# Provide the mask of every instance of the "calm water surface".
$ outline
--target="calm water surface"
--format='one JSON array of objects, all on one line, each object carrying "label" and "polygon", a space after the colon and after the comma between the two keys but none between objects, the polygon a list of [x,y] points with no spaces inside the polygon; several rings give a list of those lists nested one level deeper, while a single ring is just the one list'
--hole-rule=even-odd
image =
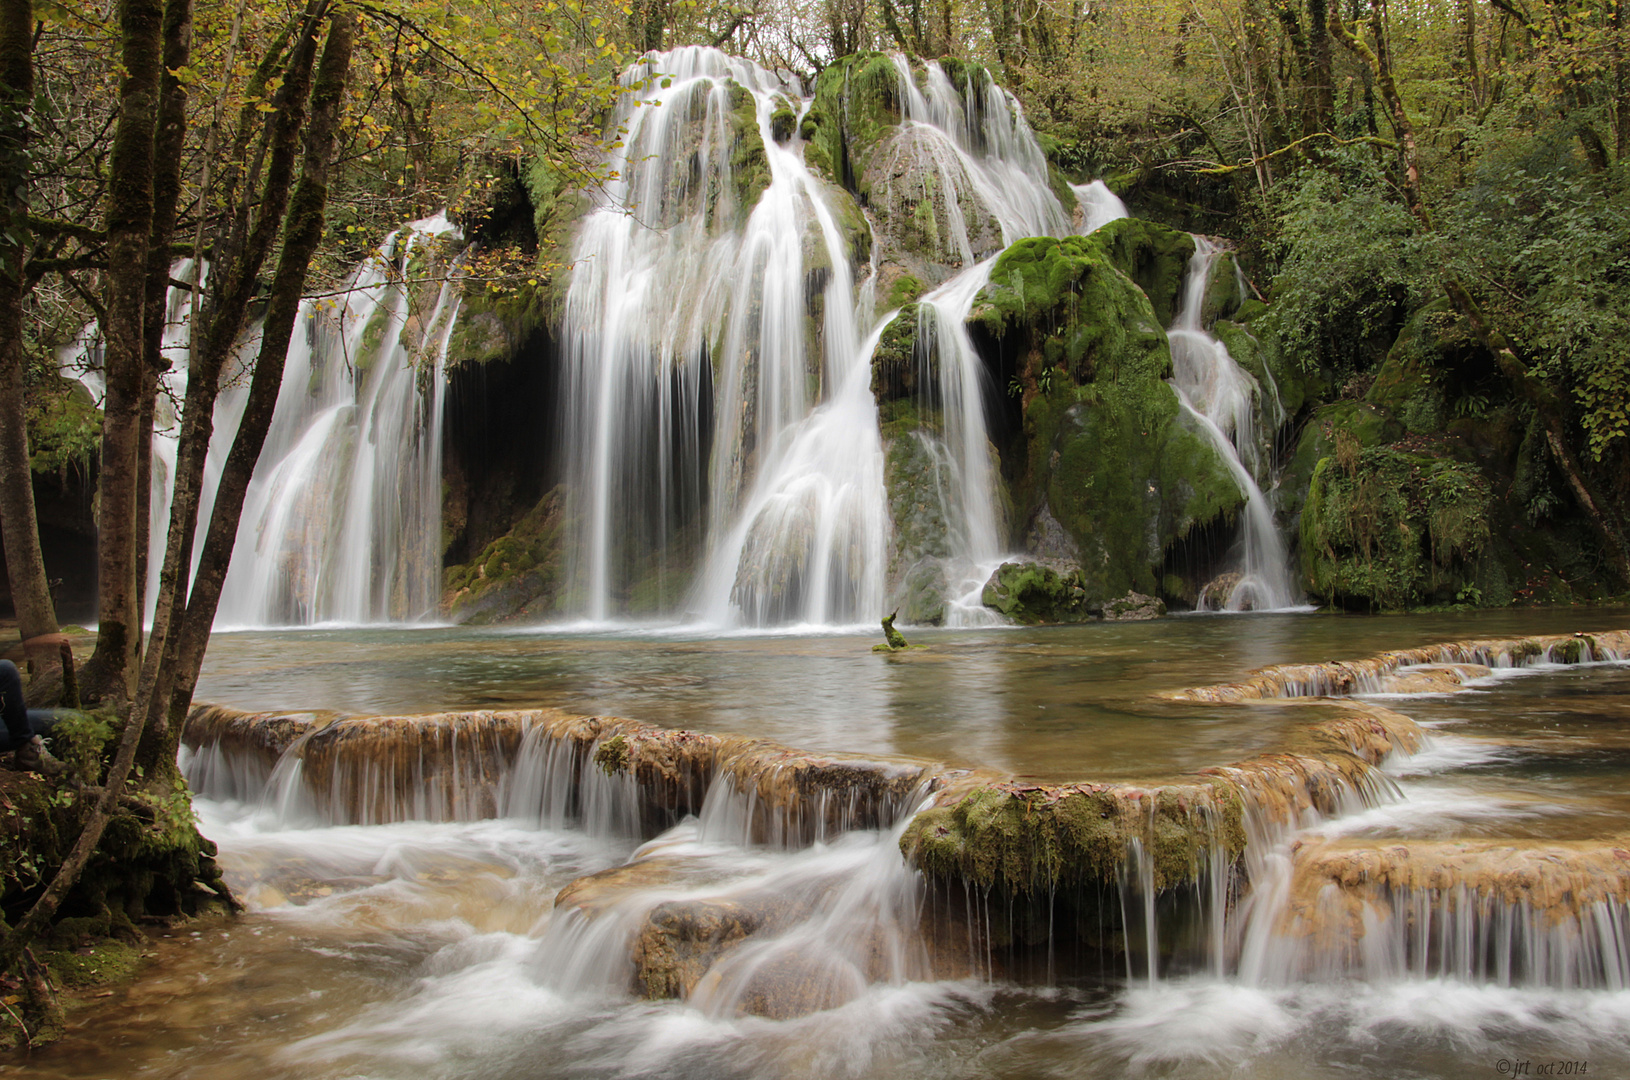
[{"label": "calm water surface", "polygon": [[1237,759],[1278,743],[1286,724],[1302,722],[1308,713],[1276,706],[1211,708],[1160,702],[1156,693],[1237,678],[1250,669],[1277,663],[1348,659],[1448,639],[1630,627],[1630,610],[1597,608],[1379,617],[1286,614],[1191,616],[1136,623],[968,631],[913,630],[910,638],[927,649],[888,656],[869,652],[880,633],[703,636],[671,632],[496,631],[459,628],[218,633],[211,644],[197,698],[253,710],[327,708],[356,713],[400,713],[551,706],[589,714],[619,715],[671,727],[767,737],[800,749],[914,756],[961,765],[985,765],[1027,776],[1062,779],[1160,776]]}]

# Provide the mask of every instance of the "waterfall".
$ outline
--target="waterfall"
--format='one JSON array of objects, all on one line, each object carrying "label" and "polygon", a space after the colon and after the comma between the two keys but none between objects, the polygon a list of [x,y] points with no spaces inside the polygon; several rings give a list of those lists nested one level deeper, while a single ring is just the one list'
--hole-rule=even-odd
[{"label": "waterfall", "polygon": [[[616,117],[625,134],[608,164],[613,176],[577,233],[563,325],[563,416],[573,503],[567,555],[570,604],[594,622],[637,614],[682,613],[716,625],[839,624],[874,619],[883,612],[889,522],[869,361],[883,325],[864,326],[872,306],[852,260],[854,216],[841,217],[843,195],[807,168],[798,134],[775,140],[771,116],[779,109],[808,110],[801,88],[749,62],[687,47],[655,57],[624,76],[633,93]],[[955,504],[967,508],[958,561],[972,568],[1000,556],[981,371],[961,324],[990,267],[976,260],[963,207],[981,207],[999,225],[1003,241],[1067,231],[1068,221],[1047,183],[1046,161],[1015,100],[981,72],[959,91],[936,63],[919,73],[896,57],[904,143],[942,191],[952,252],[964,270],[922,303],[924,333],[947,354],[940,394]],[[757,133],[763,161],[741,147]]]},{"label": "waterfall", "polygon": [[1000,621],[982,602],[983,585],[1005,556],[997,494],[998,478],[985,415],[986,400],[994,390],[965,325],[975,299],[989,281],[996,256],[975,263],[962,210],[963,201],[988,208],[1000,227],[1004,246],[1030,236],[1066,234],[1070,224],[1049,186],[1046,160],[1016,101],[981,70],[960,93],[937,62],[925,65],[925,88],[919,88],[905,57],[895,57],[903,124],[915,128],[919,156],[932,163],[944,200],[949,229],[965,269],[919,300],[916,335],[921,405],[941,418],[942,432],[933,457],[945,461],[936,484],[949,528],[946,623],[952,626],[988,625]]},{"label": "waterfall", "polygon": [[427,311],[419,306],[404,272],[436,238],[455,234],[450,222],[441,214],[394,233],[348,278],[339,298],[305,300],[293,335],[272,426],[246,498],[231,570],[225,584],[217,620],[222,625],[401,622],[433,615],[440,593],[441,430],[445,349],[460,299],[457,281],[444,281]]},{"label": "waterfall", "polygon": [[[594,621],[636,611],[670,609],[682,592],[688,562],[707,552],[690,604],[713,622],[851,621],[880,609],[886,520],[875,409],[866,387],[866,356],[855,320],[853,279],[846,245],[822,182],[805,167],[797,139],[784,146],[771,135],[771,113],[802,94],[761,68],[710,49],[686,48],[656,57],[626,74],[627,85],[650,83],[625,99],[617,120],[627,128],[608,183],[578,232],[564,319],[565,423],[575,527],[566,558],[577,607]],[[763,162],[732,160],[747,124],[763,139]],[[755,178],[769,182],[750,206]]]},{"label": "waterfall", "polygon": [[1259,408],[1272,427],[1283,420],[1276,389],[1271,382],[1266,390],[1231,357],[1225,345],[1203,326],[1204,297],[1220,249],[1204,237],[1195,237],[1196,250],[1188,269],[1181,305],[1169,331],[1173,368],[1172,382],[1183,408],[1214,446],[1246,496],[1241,533],[1243,552],[1239,580],[1223,605],[1229,610],[1285,609],[1296,603],[1299,595],[1292,578],[1288,558],[1273,519],[1273,508],[1257,482],[1266,464],[1257,426]]},{"label": "waterfall", "polygon": [[[350,274],[336,295],[303,300],[292,337],[274,417],[248,493],[217,617],[219,627],[416,621],[434,614],[440,591],[441,431],[445,348],[458,307],[459,285],[451,280],[441,283],[427,309],[404,276],[409,265],[435,259],[430,244],[457,231],[439,214],[389,234],[377,253]],[[147,600],[151,617],[163,558],[180,429],[176,405],[185,398],[192,311],[190,290],[170,288],[162,352],[171,362],[155,407]],[[206,529],[219,478],[246,403],[250,368],[259,346],[257,327],[240,339],[224,370],[204,477],[199,528]],[[104,390],[98,332],[91,326],[58,359],[64,374],[79,378],[99,401]],[[171,271],[178,282],[209,271],[186,259]]]},{"label": "waterfall", "polygon": [[1070,185],[1078,201],[1078,232],[1083,235],[1090,234],[1109,222],[1128,217],[1129,213],[1123,201],[1100,179],[1084,185]]}]

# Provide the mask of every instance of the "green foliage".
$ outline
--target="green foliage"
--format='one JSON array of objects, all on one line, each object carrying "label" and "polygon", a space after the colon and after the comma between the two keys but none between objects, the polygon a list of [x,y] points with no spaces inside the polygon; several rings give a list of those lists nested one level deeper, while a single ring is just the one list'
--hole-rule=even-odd
[{"label": "green foliage", "polygon": [[1604,171],[1591,171],[1576,153],[1573,132],[1558,125],[1528,134],[1506,130],[1485,140],[1473,181],[1446,209],[1444,229],[1456,236],[1455,259],[1469,279],[1493,284],[1480,292],[1486,311],[1518,346],[1533,372],[1565,388],[1578,404],[1587,447],[1596,458],[1630,434],[1630,213],[1630,166],[1622,161]]},{"label": "green foliage", "polygon": [[101,414],[80,384],[53,375],[37,382],[29,390],[25,412],[30,452],[30,466],[33,472],[43,474],[55,473],[64,478],[71,469],[85,474],[99,451],[101,430]]},{"label": "green foliage", "polygon": [[1388,195],[1379,178],[1365,170],[1348,182],[1330,173],[1310,171],[1280,185],[1279,234],[1284,253],[1273,286],[1272,320],[1287,353],[1297,357],[1304,368],[1327,367],[1344,376],[1367,369],[1391,342],[1407,311],[1414,309],[1435,286],[1409,211]]},{"label": "green foliage", "polygon": [[68,767],[70,775],[89,785],[99,785],[105,768],[112,756],[114,735],[123,727],[111,713],[96,713],[75,711],[58,720],[50,732],[50,751]]},{"label": "green foliage", "polygon": [[1451,596],[1464,595],[1475,574],[1475,562],[1490,540],[1491,495],[1487,481],[1475,467],[1445,459],[1411,453],[1388,446],[1374,446],[1320,460],[1313,475],[1302,520],[1302,554],[1310,588],[1320,596],[1357,600],[1382,609],[1400,609],[1428,601],[1442,588]]}]

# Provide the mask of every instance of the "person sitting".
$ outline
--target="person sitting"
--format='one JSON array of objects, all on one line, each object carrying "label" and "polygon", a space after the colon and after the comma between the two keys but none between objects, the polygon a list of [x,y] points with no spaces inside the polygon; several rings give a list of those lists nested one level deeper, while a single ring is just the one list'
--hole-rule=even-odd
[{"label": "person sitting", "polygon": [[58,719],[54,710],[27,710],[19,669],[11,660],[0,659],[0,712],[3,716],[5,741],[0,744],[0,753],[11,750],[13,767],[19,770],[37,772],[49,776],[64,772],[64,766],[45,749],[42,736],[52,728]]}]

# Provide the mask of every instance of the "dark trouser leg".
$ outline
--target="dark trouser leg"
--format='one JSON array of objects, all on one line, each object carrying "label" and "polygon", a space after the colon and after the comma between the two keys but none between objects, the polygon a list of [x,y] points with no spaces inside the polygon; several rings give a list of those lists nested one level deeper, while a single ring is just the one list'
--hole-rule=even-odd
[{"label": "dark trouser leg", "polygon": [[3,716],[9,748],[16,748],[28,740],[32,734],[28,719],[20,674],[15,664],[8,660],[0,659],[0,712]]}]

